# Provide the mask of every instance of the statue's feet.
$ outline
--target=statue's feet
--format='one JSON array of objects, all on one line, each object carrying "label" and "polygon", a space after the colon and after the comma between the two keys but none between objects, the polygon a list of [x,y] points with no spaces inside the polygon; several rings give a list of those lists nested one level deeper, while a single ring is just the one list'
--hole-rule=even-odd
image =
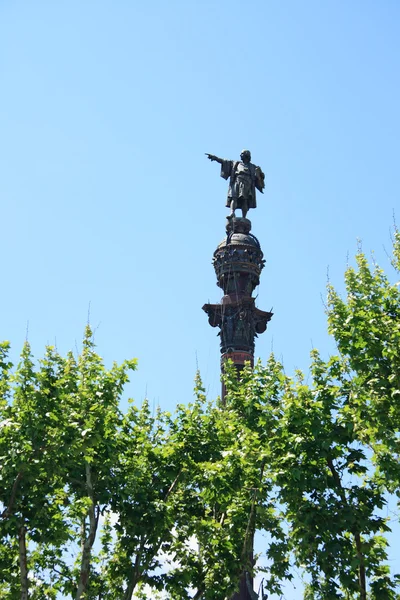
[{"label": "statue's feet", "polygon": [[235,215],[227,215],[226,231],[234,233],[242,233],[246,234],[250,232],[251,228],[251,222],[249,219],[242,217],[235,217]]}]

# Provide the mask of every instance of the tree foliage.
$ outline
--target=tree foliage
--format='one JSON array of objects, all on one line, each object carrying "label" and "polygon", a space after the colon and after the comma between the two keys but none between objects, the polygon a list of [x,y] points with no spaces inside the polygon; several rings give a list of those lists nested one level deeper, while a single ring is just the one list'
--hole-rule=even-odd
[{"label": "tree foliage", "polygon": [[[287,559],[291,565],[304,569],[309,578],[304,597],[308,600],[344,598],[396,599],[398,595],[399,576],[390,573],[386,533],[390,531],[391,523],[384,510],[390,494],[400,495],[399,460],[400,438],[399,400],[400,390],[400,304],[399,282],[393,284],[377,264],[370,265],[361,250],[356,257],[357,268],[348,267],[345,274],[346,296],[343,300],[332,286],[328,285],[328,328],[337,345],[338,354],[324,362],[316,349],[311,354],[311,367],[307,378],[299,370],[293,378],[286,375],[281,364],[272,356],[266,366],[257,365],[253,372],[248,368],[235,388],[233,372],[227,380],[228,404],[240,396],[242,404],[247,402],[247,412],[237,415],[243,424],[250,417],[250,426],[264,437],[263,447],[268,453],[269,478],[275,492],[275,510],[280,512],[280,523],[286,523]],[[395,232],[392,264],[398,274],[400,270],[400,234]],[[274,567],[270,549],[276,545],[274,541],[265,552]]]},{"label": "tree foliage", "polygon": [[[81,353],[77,359],[70,353],[63,359],[54,348],[47,348],[45,356],[35,367],[28,343],[24,346],[19,364],[13,372],[8,358],[8,344],[1,346],[0,452],[2,463],[0,478],[1,519],[0,524],[1,593],[8,598],[35,599],[63,597],[93,599],[128,600],[164,590],[171,598],[223,599],[233,592],[244,568],[252,569],[248,562],[256,515],[255,506],[265,495],[265,457],[255,444],[254,433],[235,419],[236,413],[206,401],[200,378],[196,378],[194,403],[178,407],[174,415],[158,410],[153,416],[146,400],[139,408],[132,401],[124,415],[120,408],[121,396],[130,371],[135,369],[136,361],[126,361],[107,370],[95,350],[91,330],[87,327]],[[282,538],[279,524],[267,511],[262,520]]]},{"label": "tree foliage", "polygon": [[[199,374],[196,378],[193,403],[178,406],[174,414],[151,409],[145,400],[140,407],[130,400],[126,411],[121,411],[121,397],[130,373],[137,367],[133,359],[107,369],[96,352],[90,327],[86,330],[81,354],[63,357],[51,346],[36,364],[26,342],[18,365],[14,368],[9,359],[9,344],[0,344],[0,596],[12,600],[69,598],[91,600],[126,600],[161,596],[179,600],[227,600],[237,587],[242,572],[255,573],[251,550],[256,530],[268,532],[263,568],[265,572],[264,590],[281,594],[283,581],[292,579],[294,567],[306,572],[305,600],[355,599],[398,600],[397,577],[389,570],[387,538],[391,523],[383,510],[390,494],[400,494],[399,446],[400,352],[400,291],[377,265],[370,265],[362,252],[357,253],[357,266],[345,272],[346,298],[341,298],[331,285],[328,289],[328,327],[337,344],[338,354],[325,361],[316,350],[312,351],[310,373],[288,376],[273,355],[265,366],[247,367],[239,375],[229,363],[224,374],[227,393],[223,403],[207,401]],[[395,233],[393,266],[400,272],[400,235]]]}]

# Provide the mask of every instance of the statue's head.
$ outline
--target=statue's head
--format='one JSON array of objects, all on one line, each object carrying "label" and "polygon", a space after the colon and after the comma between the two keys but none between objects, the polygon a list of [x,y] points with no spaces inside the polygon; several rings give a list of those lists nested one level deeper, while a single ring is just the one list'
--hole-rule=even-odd
[{"label": "statue's head", "polygon": [[250,151],[245,149],[244,151],[243,149],[240,155],[241,160],[245,163],[246,163],[250,162],[251,158],[251,154]]}]

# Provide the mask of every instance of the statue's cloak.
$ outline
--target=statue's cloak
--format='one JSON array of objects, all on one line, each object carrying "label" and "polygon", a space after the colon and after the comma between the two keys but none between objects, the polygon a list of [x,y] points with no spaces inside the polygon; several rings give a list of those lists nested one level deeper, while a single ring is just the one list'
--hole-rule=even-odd
[{"label": "statue's cloak", "polygon": [[[237,167],[240,163],[240,161],[223,160],[221,167],[221,176],[225,179],[229,179],[229,185],[226,206],[229,207],[233,197],[239,201],[238,207],[240,208],[241,199],[243,196],[240,197],[237,192],[237,185],[236,176]],[[265,176],[260,167],[250,163],[248,165],[251,177],[251,183],[246,197],[248,208],[256,208],[256,188],[262,193],[265,186],[264,180]]]}]

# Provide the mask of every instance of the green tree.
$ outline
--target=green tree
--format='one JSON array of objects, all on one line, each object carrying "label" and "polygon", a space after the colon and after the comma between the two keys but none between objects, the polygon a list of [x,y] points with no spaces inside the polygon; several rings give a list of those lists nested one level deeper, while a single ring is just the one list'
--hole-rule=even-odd
[{"label": "green tree", "polygon": [[12,366],[7,360],[8,345],[2,345],[1,372],[1,407],[0,451],[1,459],[0,484],[0,496],[3,507],[0,524],[2,541],[1,555],[6,557],[7,568],[2,571],[3,583],[9,586],[10,599],[20,597],[24,600],[28,598],[29,581],[28,574],[31,567],[31,557],[28,552],[28,540],[37,546],[48,545],[53,549],[61,547],[68,537],[61,506],[65,496],[62,464],[66,454],[63,442],[62,423],[66,420],[57,402],[59,381],[61,376],[62,360],[52,349],[48,349],[44,358],[39,365],[39,369],[35,372],[28,342],[23,349],[20,362],[14,374],[9,373]]},{"label": "green tree", "polygon": [[[398,575],[391,576],[388,564],[388,545],[385,535],[390,529],[390,520],[382,515],[390,493],[399,493],[399,475],[400,305],[399,282],[393,284],[378,265],[370,266],[364,254],[360,252],[356,255],[357,269],[348,268],[345,274],[347,298],[342,300],[332,286],[328,287],[328,324],[337,344],[339,354],[324,362],[317,351],[313,351],[308,385],[299,370],[292,379],[285,374],[283,368],[272,355],[266,367],[247,368],[236,383],[234,371],[227,374],[226,385],[228,390],[227,406],[240,407],[237,416],[238,422],[258,434],[276,496],[274,506],[287,530],[286,544],[292,565],[303,568],[311,580],[304,594],[307,599],[353,598],[390,599],[398,598]],[[400,266],[400,234],[395,232],[392,265],[398,273]],[[270,557],[276,545],[274,540],[265,553]],[[271,575],[276,567],[272,560]]]},{"label": "green tree", "polygon": [[[380,469],[375,466],[354,422],[354,415],[350,412],[348,399],[354,384],[352,371],[343,357],[333,357],[327,362],[322,361],[317,351],[312,351],[312,384],[306,385],[301,371],[293,379],[285,375],[283,368],[272,356],[265,368],[259,363],[254,370],[247,367],[235,385],[235,373],[227,375],[227,403],[236,414],[236,420],[242,430],[248,427],[253,431],[252,442],[260,455],[265,457],[264,486],[255,506],[255,528],[271,532],[271,523],[262,522],[266,509],[280,530],[275,529],[275,537],[266,549],[269,588],[275,577],[279,585],[283,578],[290,578],[290,565],[304,570],[311,578],[304,597],[310,600],[352,598],[382,600],[396,599],[397,578],[390,576],[385,535],[390,529],[390,524],[381,511],[387,500],[388,484]],[[279,530],[287,533],[280,537]]]},{"label": "green tree", "polygon": [[[345,275],[347,297],[343,299],[329,285],[329,300],[328,315],[329,331],[334,337],[341,354],[347,357],[353,376],[353,385],[348,401],[348,410],[363,442],[372,450],[374,461],[390,485],[390,490],[399,493],[400,483],[399,439],[400,417],[400,297],[399,282],[392,283],[382,269],[376,264],[370,266],[365,255],[360,251],[356,257],[358,269],[348,268]],[[400,232],[396,231],[394,237],[392,264],[398,276],[400,272]]]},{"label": "green tree", "polygon": [[[400,494],[399,442],[400,350],[400,291],[376,264],[371,267],[362,252],[357,253],[357,269],[349,268],[345,274],[347,297],[343,300],[330,285],[328,289],[328,327],[338,346],[338,355],[324,361],[314,349],[308,384],[301,371],[287,377],[281,364],[271,355],[266,366],[246,367],[238,376],[232,364],[225,365],[225,403],[207,401],[199,374],[196,378],[194,401],[171,414],[158,410],[153,415],[146,400],[140,407],[131,401],[125,414],[119,408],[124,386],[137,363],[132,359],[107,370],[95,349],[91,328],[86,329],[81,355],[61,357],[54,348],[49,347],[36,365],[26,342],[16,369],[8,359],[9,344],[0,344],[0,595],[11,600],[53,600],[60,595],[78,600],[130,600],[164,592],[173,600],[227,600],[235,591],[242,573],[255,574],[251,551],[256,530],[268,531],[265,590],[279,594],[283,581],[292,577],[293,566],[303,568],[309,580],[304,596],[306,600],[354,599],[365,600],[398,600],[397,579],[389,571],[386,535],[391,522],[381,515],[389,494]],[[400,271],[400,235],[395,233],[393,266]]]},{"label": "green tree", "polygon": [[[1,409],[0,445],[2,464],[0,479],[0,500],[2,505],[0,559],[3,569],[0,589],[8,598],[55,598],[58,594],[77,599],[130,599],[144,594],[149,585],[154,593],[163,589],[173,598],[223,599],[233,592],[243,569],[253,570],[248,558],[256,521],[256,505],[267,504],[263,520],[269,529],[284,538],[267,497],[269,492],[265,454],[255,432],[237,420],[239,405],[235,409],[207,402],[199,375],[196,380],[195,399],[193,404],[178,406],[175,416],[159,411],[152,417],[147,402],[138,408],[131,402],[126,414],[121,413],[119,404],[129,372],[135,368],[135,361],[126,361],[107,370],[95,350],[91,330],[87,327],[81,353],[77,359],[70,353],[64,359],[51,347],[36,368],[27,343],[15,372],[7,358],[8,344],[1,346]],[[279,589],[278,580],[271,581],[271,588]]]}]

